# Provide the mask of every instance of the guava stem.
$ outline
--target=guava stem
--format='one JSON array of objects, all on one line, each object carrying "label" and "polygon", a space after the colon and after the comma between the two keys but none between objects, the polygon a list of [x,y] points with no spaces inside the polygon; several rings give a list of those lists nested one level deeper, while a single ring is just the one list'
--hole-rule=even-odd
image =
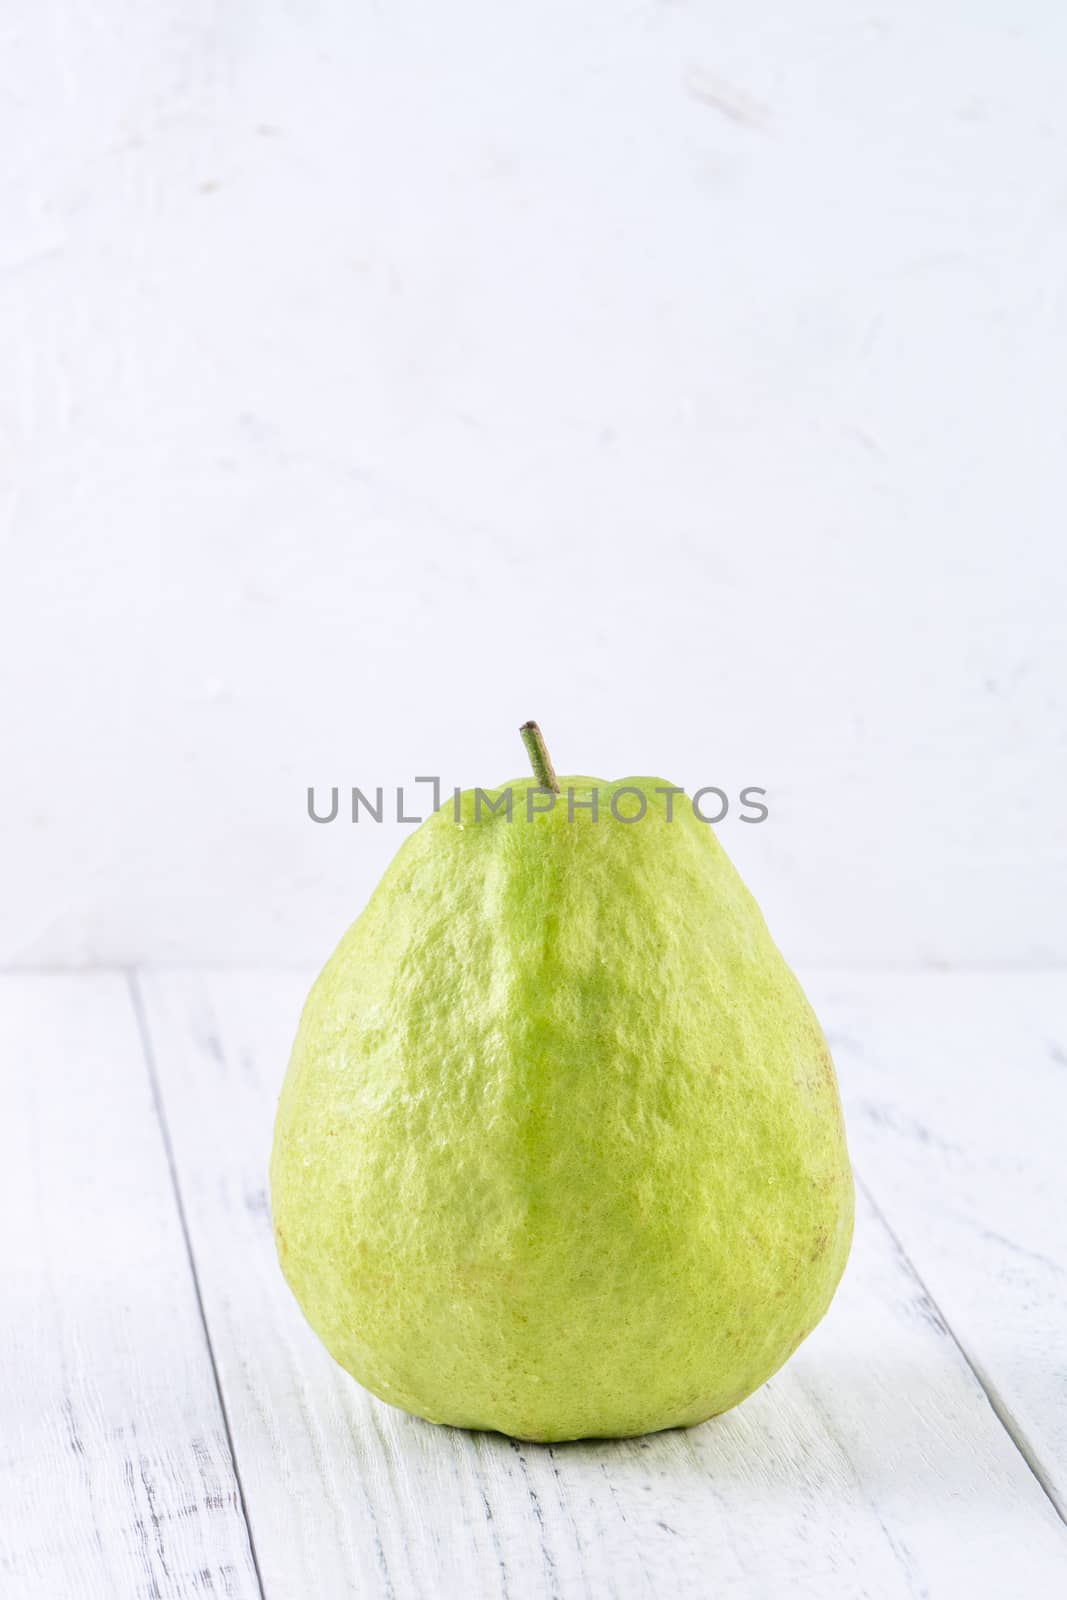
[{"label": "guava stem", "polygon": [[520,733],[528,754],[534,774],[540,787],[559,793],[560,787],[544,738],[536,721],[531,720],[522,725]]}]

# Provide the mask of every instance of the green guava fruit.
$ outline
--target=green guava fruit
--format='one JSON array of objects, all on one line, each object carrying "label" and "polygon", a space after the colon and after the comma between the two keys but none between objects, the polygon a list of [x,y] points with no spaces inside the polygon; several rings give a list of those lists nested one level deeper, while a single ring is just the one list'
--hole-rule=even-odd
[{"label": "green guava fruit", "polygon": [[530,727],[536,777],[447,802],[406,841],[309,993],[280,1099],[271,1166],[273,1221],[281,1267],[307,1319],[335,1359],[382,1400],[433,1421],[542,1441],[630,1435],[701,1422],[739,1403],[777,1370],[824,1315],[845,1266],[853,1227],[853,1186],[833,1065],[818,1022],[719,841],[680,792],[656,778],[562,778],[560,795]]}]

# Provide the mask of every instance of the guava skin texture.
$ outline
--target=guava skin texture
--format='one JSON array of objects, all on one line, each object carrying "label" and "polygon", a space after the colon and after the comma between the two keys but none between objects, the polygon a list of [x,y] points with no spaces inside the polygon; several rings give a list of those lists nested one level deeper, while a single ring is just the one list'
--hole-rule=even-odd
[{"label": "guava skin texture", "polygon": [[[450,800],[407,840],[316,982],[304,1008],[278,1110],[271,1169],[274,1228],[281,1267],[309,1322],[336,1360],[379,1398],[432,1421],[541,1441],[629,1435],[698,1423],[739,1403],[780,1367],[824,1315],[845,1266],[853,1228],[853,1186],[832,1059],[815,1016],[716,836],[676,790],[670,821],[664,780],[565,778],[554,808],[527,821],[528,779],[512,783],[513,821],[462,795],[459,822]],[[648,807],[642,820],[623,824],[610,814],[614,789],[640,789]],[[567,806],[597,789],[599,815]],[[617,802],[626,817],[640,804],[632,793]]]}]

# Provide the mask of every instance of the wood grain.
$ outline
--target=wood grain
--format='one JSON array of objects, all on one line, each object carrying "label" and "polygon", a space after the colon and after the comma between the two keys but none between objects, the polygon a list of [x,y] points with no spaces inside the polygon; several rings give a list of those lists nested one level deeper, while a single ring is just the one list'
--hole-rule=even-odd
[{"label": "wood grain", "polygon": [[982,1387],[892,1234],[862,1196],[854,1257],[832,1313],[784,1371],[742,1408],[702,1428],[639,1440],[544,1448],[432,1427],[377,1403],[335,1367],[304,1323],[275,1266],[265,1177],[273,1111],[305,985],[292,976],[169,974],[144,979],[145,1009],[210,1329],[268,1600],[303,1600],[307,1595],[459,1596],[705,1596],[944,1596],[1055,1592],[1067,1560],[1067,1535],[1048,1498],[991,1408]]},{"label": "wood grain", "polygon": [[175,1196],[129,992],[122,976],[0,978],[0,1070],[3,1086],[0,1165],[3,1283],[0,1346],[0,1592],[14,1600],[146,1600],[207,1595],[249,1600],[260,1595]]},{"label": "wood grain", "polygon": [[1067,983],[1061,973],[1004,975],[942,974],[823,978],[816,980],[844,1087],[852,1146],[880,1207],[961,1341],[1007,1426],[1067,1520],[1067,1161]]}]

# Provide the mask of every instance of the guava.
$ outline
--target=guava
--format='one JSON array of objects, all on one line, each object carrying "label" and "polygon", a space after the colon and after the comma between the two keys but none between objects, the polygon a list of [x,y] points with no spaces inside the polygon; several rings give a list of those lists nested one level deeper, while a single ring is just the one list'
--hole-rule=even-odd
[{"label": "guava", "polygon": [[853,1186],[833,1064],[817,1019],[715,834],[674,786],[655,778],[555,778],[540,739],[527,729],[536,775],[448,801],[405,842],[309,993],[281,1095],[270,1171],[274,1230],[282,1269],[308,1321],[334,1358],[380,1399],[432,1421],[541,1441],[628,1435],[699,1423],[739,1403],[783,1364],[825,1313],[845,1266],[853,1227]]}]

